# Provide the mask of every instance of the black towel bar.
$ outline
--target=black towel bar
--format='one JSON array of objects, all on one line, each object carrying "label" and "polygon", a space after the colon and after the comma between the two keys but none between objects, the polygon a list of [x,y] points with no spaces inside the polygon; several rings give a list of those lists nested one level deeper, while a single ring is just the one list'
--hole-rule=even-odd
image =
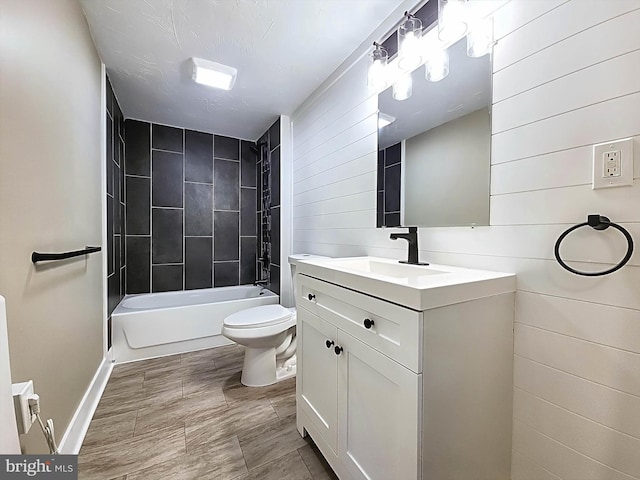
[{"label": "black towel bar", "polygon": [[101,247],[86,247],[85,249],[60,253],[46,253],[32,252],[31,259],[32,262],[35,263],[42,261],[47,261],[62,260],[79,256],[93,253],[101,251]]},{"label": "black towel bar", "polygon": [[[560,235],[556,242],[554,250],[555,257],[559,264],[568,271],[578,275],[595,277],[610,274],[620,269],[628,262],[632,255],[634,246],[632,238],[630,234],[624,227],[612,222],[608,218],[597,214],[587,216],[587,221],[573,226],[568,229]],[[626,238],[628,247],[627,252],[623,259],[612,268],[598,272],[584,272],[574,269],[566,264],[562,259],[559,251],[561,243],[568,234],[577,229],[584,226],[589,226],[596,230],[604,230],[609,227],[613,227],[622,233]]]}]

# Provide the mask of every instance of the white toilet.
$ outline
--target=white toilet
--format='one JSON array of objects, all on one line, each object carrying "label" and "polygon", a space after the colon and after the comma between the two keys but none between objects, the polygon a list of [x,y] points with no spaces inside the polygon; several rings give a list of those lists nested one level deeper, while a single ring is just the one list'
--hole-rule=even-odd
[{"label": "white toilet", "polygon": [[[241,381],[243,385],[255,387],[270,385],[294,376],[296,372],[296,308],[286,308],[280,305],[264,305],[243,310],[226,317],[223,323],[222,335],[245,347],[245,354]],[[298,254],[287,257],[290,265],[295,298],[295,273],[297,262],[301,260],[313,258],[327,258],[308,254]]]}]

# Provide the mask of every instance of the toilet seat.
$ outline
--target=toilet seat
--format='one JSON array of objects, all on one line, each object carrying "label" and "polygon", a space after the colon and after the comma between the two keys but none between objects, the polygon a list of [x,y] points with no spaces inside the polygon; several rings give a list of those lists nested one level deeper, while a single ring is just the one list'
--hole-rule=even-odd
[{"label": "toilet seat", "polygon": [[243,310],[230,315],[224,320],[224,326],[235,329],[243,329],[258,328],[278,325],[288,322],[294,314],[290,310],[280,305],[264,305],[262,306],[254,307]]}]

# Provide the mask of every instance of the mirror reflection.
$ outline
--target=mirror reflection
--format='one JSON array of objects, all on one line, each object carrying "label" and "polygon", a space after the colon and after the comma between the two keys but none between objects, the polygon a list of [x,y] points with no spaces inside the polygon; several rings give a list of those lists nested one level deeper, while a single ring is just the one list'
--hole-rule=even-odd
[{"label": "mirror reflection", "polygon": [[394,100],[391,86],[378,96],[379,119],[378,142],[378,185],[377,226],[464,226],[489,224],[490,149],[491,135],[490,115],[491,101],[491,54],[476,58],[468,57],[466,42],[464,38],[449,48],[449,74],[439,82],[428,81],[425,77],[425,67],[420,67],[411,74],[412,94],[407,100]]}]

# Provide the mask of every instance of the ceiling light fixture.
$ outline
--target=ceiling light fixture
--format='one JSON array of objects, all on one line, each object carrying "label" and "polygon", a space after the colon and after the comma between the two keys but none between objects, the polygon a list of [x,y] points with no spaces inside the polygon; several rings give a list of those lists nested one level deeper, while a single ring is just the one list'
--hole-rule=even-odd
[{"label": "ceiling light fixture", "polygon": [[392,123],[396,120],[396,117],[394,117],[385,113],[381,112],[379,112],[378,119],[378,129],[381,129],[387,126]]},{"label": "ceiling light fixture", "polygon": [[422,62],[420,43],[420,39],[422,34],[422,21],[413,15],[405,12],[405,18],[398,28],[398,68],[404,71],[410,71],[418,67]]},{"label": "ceiling light fixture", "polygon": [[388,81],[386,71],[388,60],[388,52],[381,44],[374,42],[374,50],[371,55],[371,62],[368,73],[368,83],[369,87],[375,90],[384,90],[388,85]]},{"label": "ceiling light fixture", "polygon": [[229,66],[210,61],[195,57],[192,58],[192,79],[197,83],[225,90],[231,90],[235,82],[237,74],[237,69]]}]

